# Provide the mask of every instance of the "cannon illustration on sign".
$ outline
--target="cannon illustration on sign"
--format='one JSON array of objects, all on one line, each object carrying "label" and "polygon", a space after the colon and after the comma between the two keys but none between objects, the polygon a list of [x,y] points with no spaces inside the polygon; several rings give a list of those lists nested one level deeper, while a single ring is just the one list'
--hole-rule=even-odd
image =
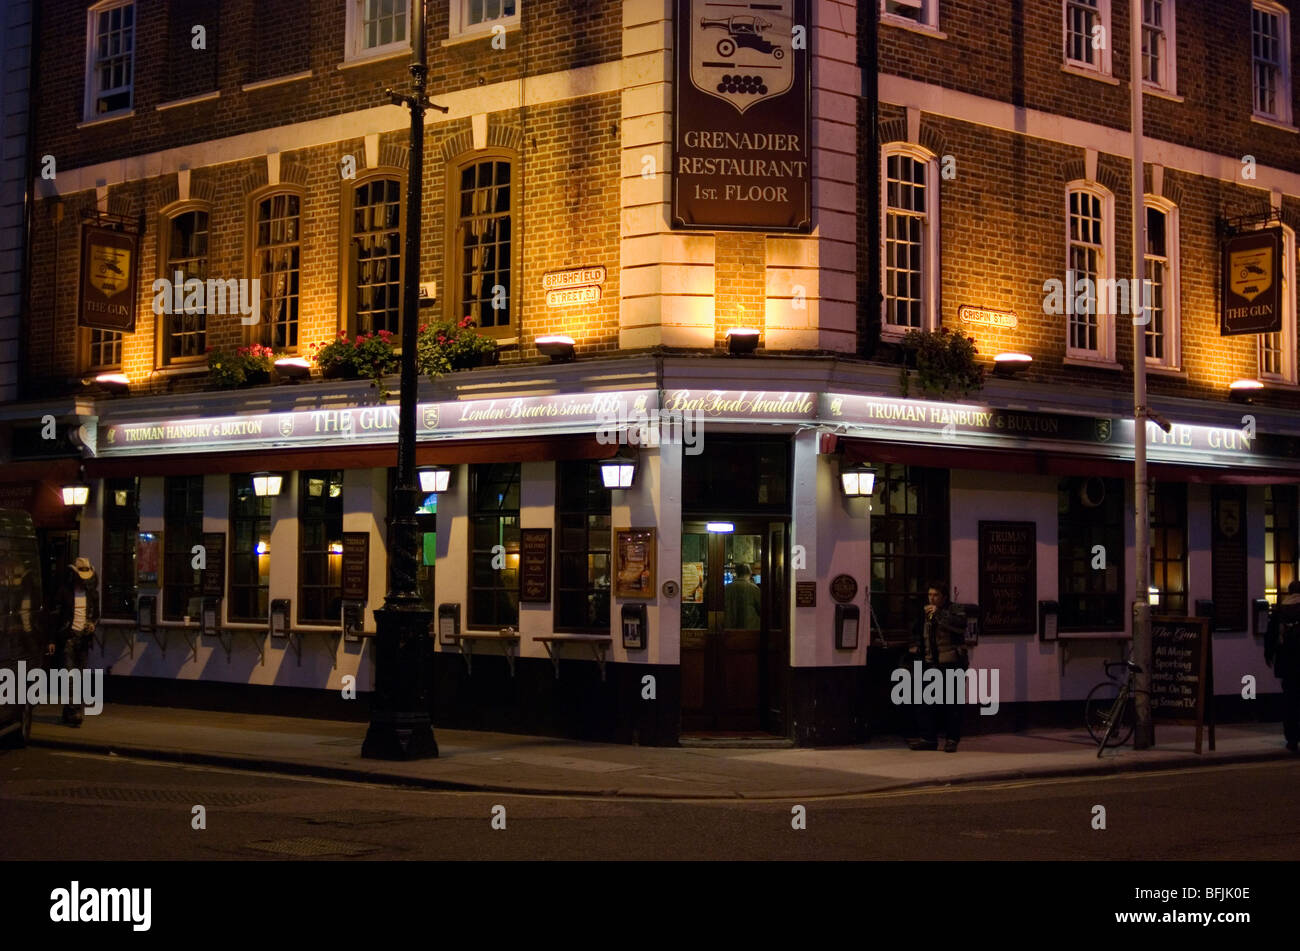
[{"label": "cannon illustration on sign", "polygon": [[784,48],[762,38],[762,34],[772,28],[772,23],[762,17],[748,16],[733,16],[719,19],[700,18],[701,29],[723,29],[728,31],[728,36],[717,41],[716,48],[719,56],[730,57],[738,47],[753,49],[761,53],[769,54],[779,61],[784,57]]},{"label": "cannon illustration on sign", "polygon": [[1246,264],[1241,270],[1240,278],[1244,279],[1248,278],[1251,274],[1262,275],[1268,274],[1265,270],[1253,264]]}]

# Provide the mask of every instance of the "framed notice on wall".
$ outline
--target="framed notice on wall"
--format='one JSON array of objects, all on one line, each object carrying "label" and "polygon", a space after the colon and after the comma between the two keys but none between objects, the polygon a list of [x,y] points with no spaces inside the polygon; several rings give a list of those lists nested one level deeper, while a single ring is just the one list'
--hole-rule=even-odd
[{"label": "framed notice on wall", "polygon": [[672,224],[673,228],[807,233],[811,228],[810,47],[813,35],[809,0],[776,0],[753,4],[731,4],[708,0],[675,0],[675,47]]},{"label": "framed notice on wall", "polygon": [[655,589],[655,530],[651,528],[620,529],[616,532],[615,597],[653,598]]},{"label": "framed notice on wall", "polygon": [[136,551],[136,585],[155,587],[159,584],[159,572],[162,538],[162,532],[139,532],[137,536]]},{"label": "framed notice on wall", "polygon": [[341,576],[342,598],[346,600],[364,601],[368,600],[369,579],[368,562],[369,532],[343,532],[342,537],[342,553]]},{"label": "framed notice on wall", "polygon": [[550,588],[551,574],[551,552],[552,530],[548,528],[541,529],[520,529],[520,579],[519,602],[549,602],[551,598]]},{"label": "framed notice on wall", "polygon": [[982,633],[990,635],[1001,634],[1035,634],[1038,628],[1037,601],[1036,522],[980,521],[978,527],[979,602],[982,612]]},{"label": "framed notice on wall", "polygon": [[204,597],[220,598],[224,596],[225,578],[225,546],[226,536],[224,532],[218,533],[203,533],[203,539],[205,566],[202,573],[202,593]]}]

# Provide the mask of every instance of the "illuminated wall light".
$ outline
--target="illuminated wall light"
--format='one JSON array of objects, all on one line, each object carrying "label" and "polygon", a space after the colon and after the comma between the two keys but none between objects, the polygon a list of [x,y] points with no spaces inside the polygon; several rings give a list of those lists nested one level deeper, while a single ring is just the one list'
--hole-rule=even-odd
[{"label": "illuminated wall light", "polygon": [[1148,589],[1148,601],[1151,606],[1156,606],[1159,604],[1160,594],[1158,587],[1151,585]]},{"label": "illuminated wall light", "polygon": [[280,494],[283,479],[282,475],[266,472],[253,473],[252,478],[255,495],[259,497],[276,496]]},{"label": "illuminated wall light", "polygon": [[255,547],[255,551],[258,556],[269,555],[269,543],[260,540]]},{"label": "illuminated wall light", "polygon": [[90,486],[84,483],[73,483],[62,487],[61,494],[65,506],[74,507],[85,506],[88,501]]},{"label": "illuminated wall light", "polygon": [[329,546],[329,553],[332,555],[341,555],[343,552],[343,546],[341,542],[331,542]]},{"label": "illuminated wall light", "polygon": [[298,380],[310,376],[310,362],[302,357],[284,357],[277,359],[274,363],[276,373],[290,380]]},{"label": "illuminated wall light", "polygon": [[734,532],[734,523],[730,522],[710,522],[706,523],[706,530],[711,533],[729,533]]},{"label": "illuminated wall light", "polygon": [[566,335],[553,334],[535,337],[535,345],[539,352],[550,357],[553,362],[569,362],[573,360],[575,355],[575,342],[573,338]]},{"label": "illuminated wall light", "polygon": [[842,488],[846,497],[852,498],[872,496],[874,490],[875,474],[874,470],[868,467],[854,467],[841,471]]},{"label": "illuminated wall light", "polygon": [[124,393],[129,391],[130,382],[128,377],[124,374],[120,373],[101,373],[94,378],[95,383],[112,393]]},{"label": "illuminated wall light", "polygon": [[625,489],[630,487],[635,480],[637,462],[635,454],[622,449],[616,456],[601,462],[600,466],[603,486],[607,489]]},{"label": "illuminated wall light", "polygon": [[1239,379],[1232,382],[1229,387],[1231,398],[1238,401],[1250,402],[1255,394],[1264,389],[1264,384],[1257,379]]},{"label": "illuminated wall light", "polygon": [[451,470],[445,467],[437,467],[433,468],[423,468],[419,470],[419,477],[421,489],[426,495],[446,492],[449,486]]},{"label": "illuminated wall light", "polygon": [[753,328],[730,328],[726,332],[729,353],[733,355],[750,354],[754,352],[758,344],[760,336],[760,331]]},{"label": "illuminated wall light", "polygon": [[336,498],[341,495],[343,486],[341,482],[331,481],[329,491],[329,498]]},{"label": "illuminated wall light", "polygon": [[1032,363],[1033,357],[1028,354],[1017,352],[1006,352],[996,354],[994,371],[997,376],[1012,376]]},{"label": "illuminated wall light", "polygon": [[324,480],[311,477],[308,481],[308,494],[313,497],[319,497],[323,494],[324,488]]}]

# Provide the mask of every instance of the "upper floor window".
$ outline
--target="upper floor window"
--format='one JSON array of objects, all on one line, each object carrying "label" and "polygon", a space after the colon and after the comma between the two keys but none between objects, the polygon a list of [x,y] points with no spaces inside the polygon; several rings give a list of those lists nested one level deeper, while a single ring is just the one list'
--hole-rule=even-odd
[{"label": "upper floor window", "polygon": [[903,333],[910,329],[932,329],[938,324],[937,200],[933,159],[917,150],[894,146],[887,147],[884,163],[884,266],[882,270],[884,303],[883,332]]},{"label": "upper floor window", "polygon": [[[203,209],[176,212],[166,219],[160,231],[165,245],[160,256],[164,263],[161,277],[169,281],[182,283],[190,279],[206,281],[208,277],[208,238],[209,216]],[[186,313],[192,306],[159,315],[161,329],[161,362],[165,365],[188,359],[201,359],[206,349],[206,314],[202,298],[195,313]]]},{"label": "upper floor window", "polygon": [[513,187],[513,165],[508,156],[501,154],[472,160],[452,170],[454,187],[449,190],[449,199],[454,202],[449,219],[451,231],[448,261],[450,267],[448,305],[454,309],[448,316],[454,320],[470,315],[485,332],[499,336],[507,335],[512,324],[513,296],[512,276],[515,270],[514,224],[516,220],[516,191]]},{"label": "upper floor window", "polygon": [[85,361],[87,370],[103,370],[120,369],[122,362],[122,332],[93,329],[88,334]]},{"label": "upper floor window", "polygon": [[1111,71],[1111,35],[1110,0],[1064,0],[1064,48],[1066,65],[1109,75]]},{"label": "upper floor window", "polygon": [[260,314],[256,332],[259,343],[278,349],[296,349],[298,345],[300,261],[300,197],[289,192],[265,196],[255,204],[254,277],[260,281]]},{"label": "upper floor window", "polygon": [[500,25],[508,28],[519,23],[520,13],[520,0],[450,0],[450,15],[449,30],[452,35],[472,33],[490,33],[493,27]]},{"label": "upper floor window", "polygon": [[880,7],[885,23],[890,19],[904,20],[917,25],[937,29],[937,14],[938,0],[880,0]]},{"label": "upper floor window", "polygon": [[1114,330],[1113,317],[1116,311],[1128,309],[1127,286],[1118,284],[1114,278],[1114,242],[1113,197],[1108,191],[1089,183],[1075,183],[1068,188],[1067,271],[1066,296],[1074,306],[1067,307],[1067,356],[1108,362],[1114,360]]},{"label": "upper floor window", "polygon": [[409,23],[409,0],[350,0],[347,9],[347,34],[349,41],[344,59],[367,58],[410,49],[411,45]]},{"label": "upper floor window", "polygon": [[1256,116],[1290,124],[1291,120],[1291,84],[1289,54],[1290,38],[1288,10],[1279,4],[1257,0],[1252,7],[1253,106]]},{"label": "upper floor window", "polygon": [[1179,305],[1180,293],[1177,209],[1171,204],[1148,197],[1146,211],[1146,247],[1144,271],[1146,283],[1143,304],[1149,318],[1146,328],[1146,356],[1149,364],[1173,368],[1179,366]]},{"label": "upper floor window", "polygon": [[352,304],[350,316],[354,333],[374,333],[384,329],[400,336],[399,326],[402,286],[401,267],[403,242],[400,185],[394,178],[376,178],[353,187],[351,258]]},{"label": "upper floor window", "polygon": [[1297,383],[1296,337],[1297,289],[1296,279],[1297,261],[1296,233],[1290,228],[1283,225],[1282,274],[1282,326],[1279,332],[1258,335],[1259,345],[1259,368],[1261,380],[1293,384]]},{"label": "upper floor window", "polygon": [[86,120],[130,110],[133,102],[134,2],[113,1],[91,8],[88,13],[88,44],[85,114]]},{"label": "upper floor window", "polygon": [[1175,57],[1176,48],[1175,37],[1175,0],[1143,0],[1143,28],[1142,32],[1143,78],[1145,83],[1171,93],[1176,93]]}]

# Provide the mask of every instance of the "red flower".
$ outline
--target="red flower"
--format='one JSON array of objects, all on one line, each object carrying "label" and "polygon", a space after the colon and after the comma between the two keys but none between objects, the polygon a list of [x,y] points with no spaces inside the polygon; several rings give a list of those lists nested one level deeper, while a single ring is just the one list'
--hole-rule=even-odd
[{"label": "red flower", "polygon": [[344,330],[340,330],[338,333],[338,337],[342,339],[346,339],[348,333]]}]

